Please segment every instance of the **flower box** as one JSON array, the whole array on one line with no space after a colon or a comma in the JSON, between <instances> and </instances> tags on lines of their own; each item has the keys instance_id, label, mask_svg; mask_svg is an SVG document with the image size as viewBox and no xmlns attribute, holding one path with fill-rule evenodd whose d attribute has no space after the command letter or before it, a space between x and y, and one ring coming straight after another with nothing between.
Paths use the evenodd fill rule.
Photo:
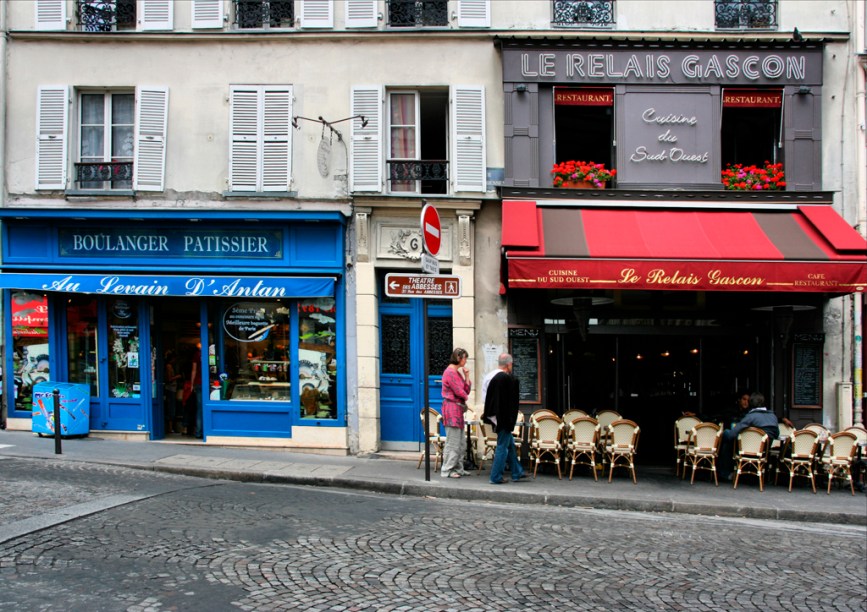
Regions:
<instances>
[{"instance_id":1,"label":"flower box","mask_svg":"<svg viewBox=\"0 0 867 612\"><path fill-rule=\"evenodd\" d=\"M572 160L554 164L551 170L553 177L553 186L557 188L588 189L604 189L607 183L616 176L616 170L605 168L604 164L600 164L590 161L577 161Z\"/></svg>"},{"instance_id":2,"label":"flower box","mask_svg":"<svg viewBox=\"0 0 867 612\"><path fill-rule=\"evenodd\" d=\"M766 160L763 167L758 167L754 165L746 166L739 164L728 164L721 174L722 184L726 190L748 191L771 190L785 190L786 184L782 163L772 164Z\"/></svg>"}]
</instances>

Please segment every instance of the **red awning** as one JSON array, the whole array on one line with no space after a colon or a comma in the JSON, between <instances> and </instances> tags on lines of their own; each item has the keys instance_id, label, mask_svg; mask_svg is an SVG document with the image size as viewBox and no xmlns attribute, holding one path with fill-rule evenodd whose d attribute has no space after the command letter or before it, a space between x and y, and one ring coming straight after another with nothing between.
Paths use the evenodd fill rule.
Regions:
<instances>
[{"instance_id":1,"label":"red awning","mask_svg":"<svg viewBox=\"0 0 867 612\"><path fill-rule=\"evenodd\" d=\"M806 206L781 210L706 210L646 208L574 208L529 201L503 201L503 243L508 261L508 288L778 291L849 293L867 288L867 242L829 206Z\"/></svg>"}]
</instances>

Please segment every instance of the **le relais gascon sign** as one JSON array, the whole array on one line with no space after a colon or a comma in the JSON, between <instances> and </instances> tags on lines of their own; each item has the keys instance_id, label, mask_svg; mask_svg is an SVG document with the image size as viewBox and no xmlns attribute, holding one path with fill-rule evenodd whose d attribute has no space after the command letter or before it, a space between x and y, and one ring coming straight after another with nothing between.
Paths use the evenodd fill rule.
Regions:
<instances>
[{"instance_id":1,"label":"le relais gascon sign","mask_svg":"<svg viewBox=\"0 0 867 612\"><path fill-rule=\"evenodd\" d=\"M722 97L726 88L758 88L773 92L782 105L783 86L822 85L821 49L811 49L725 50L671 49L655 51L630 48L606 50L596 49L508 48L504 50L504 81L535 82L564 86L611 88L616 93L615 116L616 123L618 184L622 187L630 185L690 185L711 188L718 187L721 164L719 158Z\"/></svg>"}]
</instances>

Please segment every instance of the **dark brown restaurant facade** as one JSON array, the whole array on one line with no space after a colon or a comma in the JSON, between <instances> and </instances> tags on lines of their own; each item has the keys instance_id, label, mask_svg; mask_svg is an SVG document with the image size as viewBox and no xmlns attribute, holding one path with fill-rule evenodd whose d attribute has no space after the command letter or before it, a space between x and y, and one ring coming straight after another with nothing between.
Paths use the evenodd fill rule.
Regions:
<instances>
[{"instance_id":1,"label":"dark brown restaurant facade","mask_svg":"<svg viewBox=\"0 0 867 612\"><path fill-rule=\"evenodd\" d=\"M638 40L502 40L505 142L500 291L507 301L510 345L520 357L523 407L576 408L592 411L611 407L640 424L648 455L662 458L668 450L672 420L684 410L720 420L734 417L734 399L741 390L763 390L776 413L800 424L819 421L836 425L842 412L852 416L851 376L842 354L863 349L850 327L854 301L863 299L867 278L864 240L845 219L836 194L822 189L822 102L824 47L821 42L681 43ZM600 163L617 174L603 189L555 189L551 167L569 160ZM779 167L785 174L784 189L739 191L724 190L720 172L731 165Z\"/></svg>"}]
</instances>

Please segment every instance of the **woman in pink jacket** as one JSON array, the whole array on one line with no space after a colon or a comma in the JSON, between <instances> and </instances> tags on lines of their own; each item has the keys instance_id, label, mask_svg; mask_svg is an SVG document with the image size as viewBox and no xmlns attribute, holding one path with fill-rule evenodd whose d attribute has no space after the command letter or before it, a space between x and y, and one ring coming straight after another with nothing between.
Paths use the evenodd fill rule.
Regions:
<instances>
[{"instance_id":1,"label":"woman in pink jacket","mask_svg":"<svg viewBox=\"0 0 867 612\"><path fill-rule=\"evenodd\" d=\"M442 415L446 433L446 439L443 452L442 477L459 478L464 475L470 475L463 468L463 462L466 451L466 446L464 413L471 386L469 370L466 366L468 355L467 351L461 348L455 348L450 358L449 363L442 376Z\"/></svg>"}]
</instances>

